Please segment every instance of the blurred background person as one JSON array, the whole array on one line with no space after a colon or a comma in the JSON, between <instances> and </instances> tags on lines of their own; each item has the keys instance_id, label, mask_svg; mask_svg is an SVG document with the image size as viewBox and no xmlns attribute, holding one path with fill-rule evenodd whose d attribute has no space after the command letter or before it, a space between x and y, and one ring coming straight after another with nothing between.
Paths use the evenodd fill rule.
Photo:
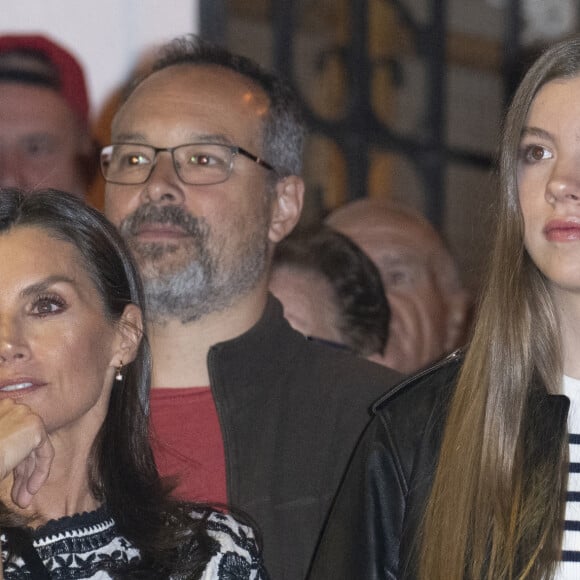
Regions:
<instances>
[{"instance_id":1,"label":"blurred background person","mask_svg":"<svg viewBox=\"0 0 580 580\"><path fill-rule=\"evenodd\" d=\"M402 206L376 200L364 199L349 203L332 212L325 222L352 239L372 260L379 270L391 309L391 319L389 331L389 342L382 360L383 364L405 373L416 371L455 349L462 343L465 335L470 302L468 294L462 286L455 263L440 236L424 217Z\"/></svg>"},{"instance_id":2,"label":"blurred background person","mask_svg":"<svg viewBox=\"0 0 580 580\"><path fill-rule=\"evenodd\" d=\"M344 346L362 356L383 355L387 343L390 311L378 270L362 250L347 237L328 227L296 231L279 243L275 250L269 290L283 303L285 316L292 326L306 336Z\"/></svg>"},{"instance_id":3,"label":"blurred background person","mask_svg":"<svg viewBox=\"0 0 580 580\"><path fill-rule=\"evenodd\" d=\"M35 35L0 35L0 187L18 187L28 190L51 187L60 189L84 196L88 186L96 174L98 163L97 149L89 133L89 103L83 70L73 55L46 37Z\"/></svg>"}]
</instances>

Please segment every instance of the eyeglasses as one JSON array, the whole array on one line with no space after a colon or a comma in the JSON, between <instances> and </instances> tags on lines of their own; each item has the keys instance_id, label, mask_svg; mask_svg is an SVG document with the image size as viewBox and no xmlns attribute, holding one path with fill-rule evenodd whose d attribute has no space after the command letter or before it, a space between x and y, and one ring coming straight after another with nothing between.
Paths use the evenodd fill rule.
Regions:
<instances>
[{"instance_id":1,"label":"eyeglasses","mask_svg":"<svg viewBox=\"0 0 580 580\"><path fill-rule=\"evenodd\" d=\"M233 169L235 156L239 154L244 156L270 171L276 171L269 163L240 147L231 145L211 143L197 143L185 144L170 148L158 148L148 145L128 143L118 143L103 148L101 152L100 165L103 176L107 182L124 185L135 185L145 183L150 177L157 161L158 153L167 152L171 154L174 168L178 176L184 183L192 185L210 185L225 182L230 176Z\"/></svg>"}]
</instances>

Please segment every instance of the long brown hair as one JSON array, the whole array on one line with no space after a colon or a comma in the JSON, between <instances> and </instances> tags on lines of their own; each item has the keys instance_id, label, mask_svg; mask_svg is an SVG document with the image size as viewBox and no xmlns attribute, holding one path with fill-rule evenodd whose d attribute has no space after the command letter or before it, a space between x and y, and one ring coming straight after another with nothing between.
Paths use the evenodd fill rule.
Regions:
<instances>
[{"instance_id":1,"label":"long brown hair","mask_svg":"<svg viewBox=\"0 0 580 580\"><path fill-rule=\"evenodd\" d=\"M472 337L451 403L433 486L427 505L420 543L420 577L428 580L546 578L553 577L561 548L567 478L567 431L564 419L544 427L550 402L548 394L559 392L563 369L558 320L549 282L533 263L524 246L524 225L518 198L517 171L521 135L532 101L541 87L552 80L580 76L580 38L571 38L551 47L531 67L516 92L505 121L500 154L500 178L495 239Z\"/></svg>"}]
</instances>

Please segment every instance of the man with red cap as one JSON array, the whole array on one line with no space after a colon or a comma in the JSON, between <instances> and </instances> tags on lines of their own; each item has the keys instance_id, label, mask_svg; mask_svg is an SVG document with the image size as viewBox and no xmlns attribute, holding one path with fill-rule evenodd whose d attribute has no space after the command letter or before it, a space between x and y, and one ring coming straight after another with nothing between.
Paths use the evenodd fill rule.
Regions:
<instances>
[{"instance_id":1,"label":"man with red cap","mask_svg":"<svg viewBox=\"0 0 580 580\"><path fill-rule=\"evenodd\" d=\"M89 104L83 71L75 58L67 51L46 37L35 35L9 35L0 37L0 187L19 187L31 190L41 187L52 187L83 195L94 174L95 168L95 146L89 134Z\"/></svg>"}]
</instances>

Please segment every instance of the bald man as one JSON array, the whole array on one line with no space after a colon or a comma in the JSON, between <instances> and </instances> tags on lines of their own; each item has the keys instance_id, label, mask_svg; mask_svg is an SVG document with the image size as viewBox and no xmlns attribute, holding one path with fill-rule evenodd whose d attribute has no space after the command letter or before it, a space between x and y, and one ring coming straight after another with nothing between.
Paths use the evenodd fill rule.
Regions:
<instances>
[{"instance_id":1,"label":"bald man","mask_svg":"<svg viewBox=\"0 0 580 580\"><path fill-rule=\"evenodd\" d=\"M405 373L410 373L422 368L455 349L464 337L469 303L467 292L463 289L454 261L439 235L425 218L405 207L376 200L364 199L349 203L332 212L326 220L327 224L349 237L365 251L379 269L391 308L391 318L387 348L382 356L373 356L375 361Z\"/></svg>"}]
</instances>

